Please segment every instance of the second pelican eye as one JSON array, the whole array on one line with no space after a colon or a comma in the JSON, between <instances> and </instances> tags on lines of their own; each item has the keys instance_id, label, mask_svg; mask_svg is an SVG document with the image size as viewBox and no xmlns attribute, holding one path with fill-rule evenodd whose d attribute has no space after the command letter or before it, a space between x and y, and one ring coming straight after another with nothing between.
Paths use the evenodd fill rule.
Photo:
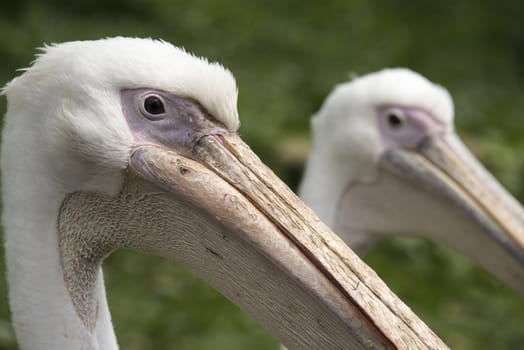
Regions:
<instances>
[{"instance_id":1,"label":"second pelican eye","mask_svg":"<svg viewBox=\"0 0 524 350\"><path fill-rule=\"evenodd\" d=\"M144 101L144 110L148 113L152 115L159 115L165 113L164 103L160 97L154 95L147 97Z\"/></svg>"},{"instance_id":2,"label":"second pelican eye","mask_svg":"<svg viewBox=\"0 0 524 350\"><path fill-rule=\"evenodd\" d=\"M403 123L403 118L402 118L397 114L393 112L392 112L387 115L388 124L393 128L399 128Z\"/></svg>"}]
</instances>

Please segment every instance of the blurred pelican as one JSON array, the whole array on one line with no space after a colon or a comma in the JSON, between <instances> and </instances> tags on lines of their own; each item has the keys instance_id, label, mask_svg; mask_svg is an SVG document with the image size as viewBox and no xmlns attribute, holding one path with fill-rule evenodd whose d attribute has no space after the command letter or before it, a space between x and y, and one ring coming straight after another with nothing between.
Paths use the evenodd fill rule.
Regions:
<instances>
[{"instance_id":1,"label":"blurred pelican","mask_svg":"<svg viewBox=\"0 0 524 350\"><path fill-rule=\"evenodd\" d=\"M524 212L521 206L471 154L454 131L453 121L454 113L453 103L448 91L409 69L385 69L337 86L327 98L319 111L312 119L313 145L299 192L304 201L356 251L362 253L376 240L395 235L418 236L440 242L469 257L520 294L524 296Z\"/></svg>"}]
</instances>

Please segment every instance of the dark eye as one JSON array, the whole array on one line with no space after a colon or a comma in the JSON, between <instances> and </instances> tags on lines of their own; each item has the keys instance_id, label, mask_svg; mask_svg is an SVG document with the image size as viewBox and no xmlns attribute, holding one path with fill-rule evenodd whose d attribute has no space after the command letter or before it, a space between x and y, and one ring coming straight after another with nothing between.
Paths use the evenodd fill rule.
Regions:
<instances>
[{"instance_id":1,"label":"dark eye","mask_svg":"<svg viewBox=\"0 0 524 350\"><path fill-rule=\"evenodd\" d=\"M144 101L144 110L148 113L152 115L157 115L165 113L164 103L160 97L152 95L154 96L152 96L147 97Z\"/></svg>"},{"instance_id":2,"label":"dark eye","mask_svg":"<svg viewBox=\"0 0 524 350\"><path fill-rule=\"evenodd\" d=\"M403 123L403 118L401 118L398 114L394 113L389 113L387 116L388 124L393 128L399 128Z\"/></svg>"}]
</instances>

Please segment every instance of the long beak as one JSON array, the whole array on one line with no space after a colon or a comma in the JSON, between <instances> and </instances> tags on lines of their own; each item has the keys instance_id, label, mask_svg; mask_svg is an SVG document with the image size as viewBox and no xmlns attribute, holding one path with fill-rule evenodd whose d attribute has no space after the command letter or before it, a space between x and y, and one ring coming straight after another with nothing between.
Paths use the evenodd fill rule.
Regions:
<instances>
[{"instance_id":1,"label":"long beak","mask_svg":"<svg viewBox=\"0 0 524 350\"><path fill-rule=\"evenodd\" d=\"M473 156L454 133L448 133L440 136L427 138L419 144L415 151L397 149L386 152L382 162L385 167L400 176L409 178L434 194L444 197L457 206L477 225L477 231L484 232L479 239L488 243L476 251L468 251L467 246L464 252L524 296L524 211L522 207ZM453 238L456 242L467 238L458 234Z\"/></svg>"},{"instance_id":2,"label":"long beak","mask_svg":"<svg viewBox=\"0 0 524 350\"><path fill-rule=\"evenodd\" d=\"M443 349L447 348L385 285L325 224L268 169L236 134L203 136L194 146L192 158L155 146L140 146L132 153L130 167L133 172L182 199L233 234L250 249L256 251L255 256L240 252L241 248L231 247L232 237L224 239L225 250L215 246L216 265L202 268L200 275L257 320L290 349L408 349ZM226 261L232 259L236 262L227 265ZM218 273L206 273L210 269Z\"/></svg>"}]
</instances>

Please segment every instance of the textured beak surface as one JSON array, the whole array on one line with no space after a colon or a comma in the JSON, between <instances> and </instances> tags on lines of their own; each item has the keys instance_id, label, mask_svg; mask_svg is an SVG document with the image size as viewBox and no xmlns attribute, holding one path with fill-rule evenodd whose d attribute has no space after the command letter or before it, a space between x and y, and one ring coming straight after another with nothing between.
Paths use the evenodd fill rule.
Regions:
<instances>
[{"instance_id":1,"label":"textured beak surface","mask_svg":"<svg viewBox=\"0 0 524 350\"><path fill-rule=\"evenodd\" d=\"M385 285L318 217L275 176L236 134L206 135L195 144L191 158L154 146L138 146L132 154L130 166L131 171L182 199L239 237L273 266L278 272L275 277L282 275L293 282L293 286L273 285L271 280L252 288L262 289L256 300L247 300L224 288L214 286L243 308L281 340L288 348L329 349L400 348L443 349L447 348ZM244 261L245 267L255 275L261 268L250 261ZM270 315L280 308L278 318ZM286 289L283 294L277 289Z\"/></svg>"}]
</instances>

